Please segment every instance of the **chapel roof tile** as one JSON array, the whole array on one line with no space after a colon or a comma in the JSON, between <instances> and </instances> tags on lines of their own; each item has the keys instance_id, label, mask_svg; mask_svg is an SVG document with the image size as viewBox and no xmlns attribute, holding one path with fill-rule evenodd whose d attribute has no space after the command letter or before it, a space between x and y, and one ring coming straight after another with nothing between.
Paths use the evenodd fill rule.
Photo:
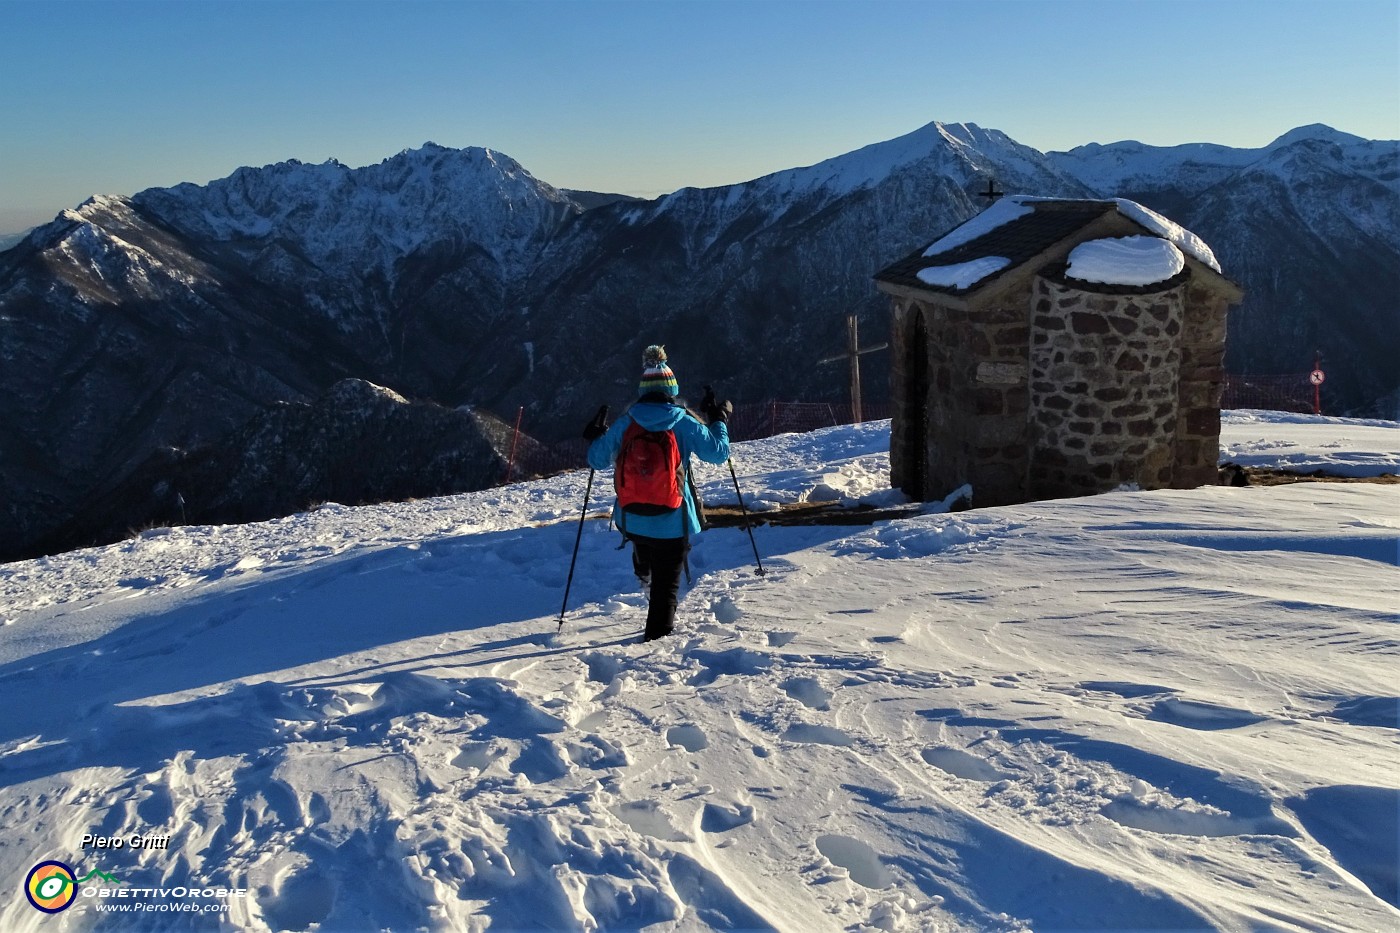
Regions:
<instances>
[{"instance_id":1,"label":"chapel roof tile","mask_svg":"<svg viewBox=\"0 0 1400 933\"><path fill-rule=\"evenodd\" d=\"M936 239L883 269L874 276L877 281L952 295L965 295L985 287L1107 213L1116 210L1116 202L1105 200L1029 200L1025 202L1031 211L959 246L931 257L923 255ZM965 288L929 284L918 278L918 272L925 268L954 265L990 256L1006 257L1010 261L1003 269Z\"/></svg>"}]
</instances>

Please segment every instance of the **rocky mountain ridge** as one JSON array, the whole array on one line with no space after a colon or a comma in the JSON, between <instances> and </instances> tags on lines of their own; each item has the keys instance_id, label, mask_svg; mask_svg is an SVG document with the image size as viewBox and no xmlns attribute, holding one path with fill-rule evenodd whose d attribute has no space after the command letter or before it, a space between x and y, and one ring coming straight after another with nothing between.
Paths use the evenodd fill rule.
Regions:
<instances>
[{"instance_id":1,"label":"rocky mountain ridge","mask_svg":"<svg viewBox=\"0 0 1400 933\"><path fill-rule=\"evenodd\" d=\"M445 495L485 488L500 481L506 469L512 428L488 413L467 409L449 409L431 402L412 402L387 389L359 380L343 379L312 402L276 402L220 441L191 450L161 447L114 484L94 491L73 510L74 518L35 543L38 551L58 551L76 542L117 540L144 526L182 524L213 525L264 520L302 511L325 502L353 504Z\"/></svg>"},{"instance_id":2,"label":"rocky mountain ridge","mask_svg":"<svg viewBox=\"0 0 1400 933\"><path fill-rule=\"evenodd\" d=\"M648 342L670 343L684 393L712 381L736 399L844 397L844 372L814 362L842 347L845 313L859 313L868 335L881 332L888 309L869 279L880 267L974 214L990 177L1002 190L1068 197L1127 196L1203 235L1248 296L1231 320L1229 363L1234 371L1305 371L1315 348L1346 363L1328 372L1334 405L1361 412L1399 386L1395 295L1400 278L1400 179L1394 142L1365 141L1322 127L1299 128L1259 151L1207 146L1159 148L1123 143L1044 154L976 125L934 123L903 137L737 185L681 190L651 201L555 189L500 152L425 145L364 168L293 162L239 170L220 181L91 199L0 255L0 380L18 404L1 415L0 480L8 490L1 557L27 553L56 528L81 528L80 504L124 484L160 449L200 450L245 442L238 430L280 403L310 404L342 379L366 380L413 398L506 412L525 407L527 427L545 437L570 435L600 402L624 403L633 393L640 350ZM862 362L868 386L883 384L879 355Z\"/></svg>"},{"instance_id":3,"label":"rocky mountain ridge","mask_svg":"<svg viewBox=\"0 0 1400 933\"><path fill-rule=\"evenodd\" d=\"M1159 208L1214 243L1226 274L1246 287L1245 301L1231 316L1226 365L1235 373L1287 373L1306 371L1316 350L1328 372L1327 401L1330 412L1400 418L1400 229L1400 143L1366 140L1319 125L1296 128L1261 150L1226 150L1221 147L1176 147L1112 153L1117 173L1104 174L1104 160L1115 147L1101 147L1078 173L1089 185L1117 184L1123 195ZM1052 153L1049 158L1064 165L1065 154Z\"/></svg>"}]
</instances>

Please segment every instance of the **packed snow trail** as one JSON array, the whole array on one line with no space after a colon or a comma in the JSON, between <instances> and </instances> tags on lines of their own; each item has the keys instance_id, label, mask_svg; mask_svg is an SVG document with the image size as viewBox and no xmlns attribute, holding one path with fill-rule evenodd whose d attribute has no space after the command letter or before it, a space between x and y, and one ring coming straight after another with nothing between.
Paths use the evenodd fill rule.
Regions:
<instances>
[{"instance_id":1,"label":"packed snow trail","mask_svg":"<svg viewBox=\"0 0 1400 933\"><path fill-rule=\"evenodd\" d=\"M759 579L742 529L714 529L698 538L675 637L638 645L646 602L604 521L586 521L567 624L553 635L585 474L444 500L313 513L263 525L153 532L125 544L0 568L0 812L2 868L17 880L44 858L111 873L126 887L246 889L220 913L105 913L100 890L51 917L14 898L0 909L4 930L727 930L1395 930L1398 699L1400 510L1394 486L1324 485L1115 494L850 527L761 527L755 533L769 576ZM777 503L824 487L879 498L881 427L862 426L738 449L746 494ZM168 834L166 849L83 849L83 835Z\"/></svg>"}]
</instances>

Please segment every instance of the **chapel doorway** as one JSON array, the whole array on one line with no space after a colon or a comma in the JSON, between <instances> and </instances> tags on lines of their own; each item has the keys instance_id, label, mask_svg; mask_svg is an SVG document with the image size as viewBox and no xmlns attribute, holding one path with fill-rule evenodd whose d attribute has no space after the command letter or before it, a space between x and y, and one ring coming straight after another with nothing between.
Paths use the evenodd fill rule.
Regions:
<instances>
[{"instance_id":1,"label":"chapel doorway","mask_svg":"<svg viewBox=\"0 0 1400 933\"><path fill-rule=\"evenodd\" d=\"M903 454L902 475L904 479L903 490L913 499L923 499L926 488L926 473L929 454L928 447L929 352L928 333L924 312L921 308L915 308L905 348L907 356L905 366L908 381L907 388L906 435Z\"/></svg>"}]
</instances>

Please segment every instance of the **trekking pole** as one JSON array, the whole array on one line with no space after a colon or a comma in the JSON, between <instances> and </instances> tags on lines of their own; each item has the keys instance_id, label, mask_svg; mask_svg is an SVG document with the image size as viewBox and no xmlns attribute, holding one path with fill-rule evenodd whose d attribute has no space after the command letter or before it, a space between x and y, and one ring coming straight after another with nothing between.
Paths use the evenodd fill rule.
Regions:
<instances>
[{"instance_id":1,"label":"trekking pole","mask_svg":"<svg viewBox=\"0 0 1400 933\"><path fill-rule=\"evenodd\" d=\"M558 622L557 632L561 633L573 578L591 491L591 487L597 470L590 468L580 517L562 604ZM601 428L605 422L608 411L608 406L604 405L599 410L593 421Z\"/></svg>"},{"instance_id":2,"label":"trekking pole","mask_svg":"<svg viewBox=\"0 0 1400 933\"><path fill-rule=\"evenodd\" d=\"M746 507L741 493L732 459L731 457L728 461L729 468L744 520L744 526L750 538L757 564L756 574L761 577L767 574L762 565Z\"/></svg>"},{"instance_id":3,"label":"trekking pole","mask_svg":"<svg viewBox=\"0 0 1400 933\"><path fill-rule=\"evenodd\" d=\"M589 500L593 480L596 471L590 468L583 505L578 527L563 600L559 617L557 631L561 632L572 582Z\"/></svg>"}]
</instances>

